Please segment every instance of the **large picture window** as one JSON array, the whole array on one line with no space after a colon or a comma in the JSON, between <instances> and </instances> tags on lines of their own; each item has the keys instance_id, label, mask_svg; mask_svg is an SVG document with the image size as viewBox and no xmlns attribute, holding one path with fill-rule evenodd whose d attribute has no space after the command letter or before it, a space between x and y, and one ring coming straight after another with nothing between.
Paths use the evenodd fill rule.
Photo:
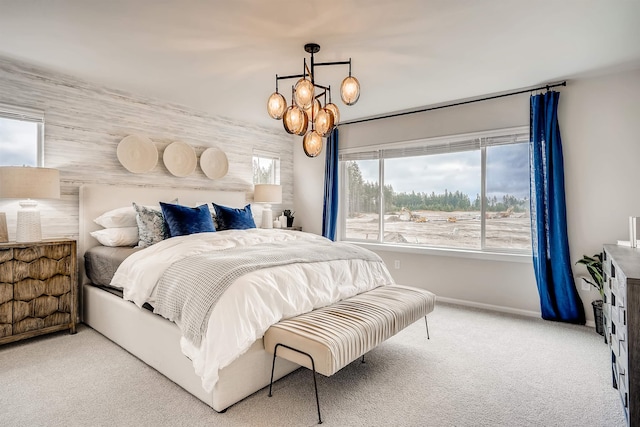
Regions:
<instances>
[{"instance_id":1,"label":"large picture window","mask_svg":"<svg viewBox=\"0 0 640 427\"><path fill-rule=\"evenodd\" d=\"M340 152L341 192L340 239L345 240L401 245L463 249L481 251L522 252L531 250L529 203L528 128L511 129L392 144L355 150L345 150Z\"/></svg>"},{"instance_id":2,"label":"large picture window","mask_svg":"<svg viewBox=\"0 0 640 427\"><path fill-rule=\"evenodd\" d=\"M43 166L43 138L44 116L43 112L19 107L0 104L0 166Z\"/></svg>"}]
</instances>

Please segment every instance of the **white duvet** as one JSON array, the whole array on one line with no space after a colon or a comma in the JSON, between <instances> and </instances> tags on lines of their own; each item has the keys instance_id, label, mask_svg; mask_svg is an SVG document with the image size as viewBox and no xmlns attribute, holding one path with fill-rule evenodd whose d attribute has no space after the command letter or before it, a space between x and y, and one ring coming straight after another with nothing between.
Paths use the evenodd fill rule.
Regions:
<instances>
[{"instance_id":1,"label":"white duvet","mask_svg":"<svg viewBox=\"0 0 640 427\"><path fill-rule=\"evenodd\" d=\"M231 363L246 351L273 323L321 307L379 286L392 284L393 280L383 263L358 260L337 260L327 262L294 264L260 270L243 276L234 282L222 296L211 312L206 333L199 347L182 338L181 347L184 354L192 360L196 373L201 377L204 389L210 392L218 381L218 371ZM267 229L249 229L196 234L168 239L131 255L121 264L112 280L111 286L122 287L125 299L130 300L141 307L146 302L154 305L156 285L165 270L173 263L187 256L201 253L276 241L319 240L324 238L313 234L291 231Z\"/></svg>"}]
</instances>

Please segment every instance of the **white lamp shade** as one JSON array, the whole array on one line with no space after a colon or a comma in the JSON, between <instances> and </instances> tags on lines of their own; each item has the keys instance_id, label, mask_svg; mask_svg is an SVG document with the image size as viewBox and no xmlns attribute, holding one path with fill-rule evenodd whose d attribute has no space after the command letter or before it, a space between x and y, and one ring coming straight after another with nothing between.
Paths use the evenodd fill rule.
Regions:
<instances>
[{"instance_id":1,"label":"white lamp shade","mask_svg":"<svg viewBox=\"0 0 640 427\"><path fill-rule=\"evenodd\" d=\"M60 198L60 188L59 171L56 169L32 167L11 167L0 167L0 198L37 199L55 199Z\"/></svg>"},{"instance_id":2,"label":"white lamp shade","mask_svg":"<svg viewBox=\"0 0 640 427\"><path fill-rule=\"evenodd\" d=\"M254 191L254 202L258 203L277 204L282 203L282 189L280 185L270 184L256 184Z\"/></svg>"}]
</instances>

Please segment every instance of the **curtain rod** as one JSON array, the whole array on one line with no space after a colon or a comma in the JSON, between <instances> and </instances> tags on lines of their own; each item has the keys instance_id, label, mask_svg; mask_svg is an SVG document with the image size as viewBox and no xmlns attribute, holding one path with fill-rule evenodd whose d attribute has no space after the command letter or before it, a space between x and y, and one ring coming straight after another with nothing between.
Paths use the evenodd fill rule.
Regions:
<instances>
[{"instance_id":1,"label":"curtain rod","mask_svg":"<svg viewBox=\"0 0 640 427\"><path fill-rule=\"evenodd\" d=\"M457 106L483 101L491 100L504 97L512 96L545 89L548 90L555 87L562 86L566 86L566 81L517 91L502 94L459 102L415 110L396 113L381 116L359 119L349 121L339 124L339 126L361 123L371 121L384 119L402 116L412 114L435 110Z\"/></svg>"}]
</instances>

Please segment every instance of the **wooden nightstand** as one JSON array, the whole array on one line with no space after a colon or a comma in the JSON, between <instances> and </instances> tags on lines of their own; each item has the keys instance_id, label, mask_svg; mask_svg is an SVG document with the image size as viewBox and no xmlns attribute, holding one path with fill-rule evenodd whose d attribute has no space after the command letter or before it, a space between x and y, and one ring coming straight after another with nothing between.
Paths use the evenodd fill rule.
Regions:
<instances>
[{"instance_id":1,"label":"wooden nightstand","mask_svg":"<svg viewBox=\"0 0 640 427\"><path fill-rule=\"evenodd\" d=\"M68 239L56 239L29 243L20 243L12 242L0 244L0 344L7 343L66 329L72 333L76 333L77 305L77 264L76 241Z\"/></svg>"}]
</instances>

